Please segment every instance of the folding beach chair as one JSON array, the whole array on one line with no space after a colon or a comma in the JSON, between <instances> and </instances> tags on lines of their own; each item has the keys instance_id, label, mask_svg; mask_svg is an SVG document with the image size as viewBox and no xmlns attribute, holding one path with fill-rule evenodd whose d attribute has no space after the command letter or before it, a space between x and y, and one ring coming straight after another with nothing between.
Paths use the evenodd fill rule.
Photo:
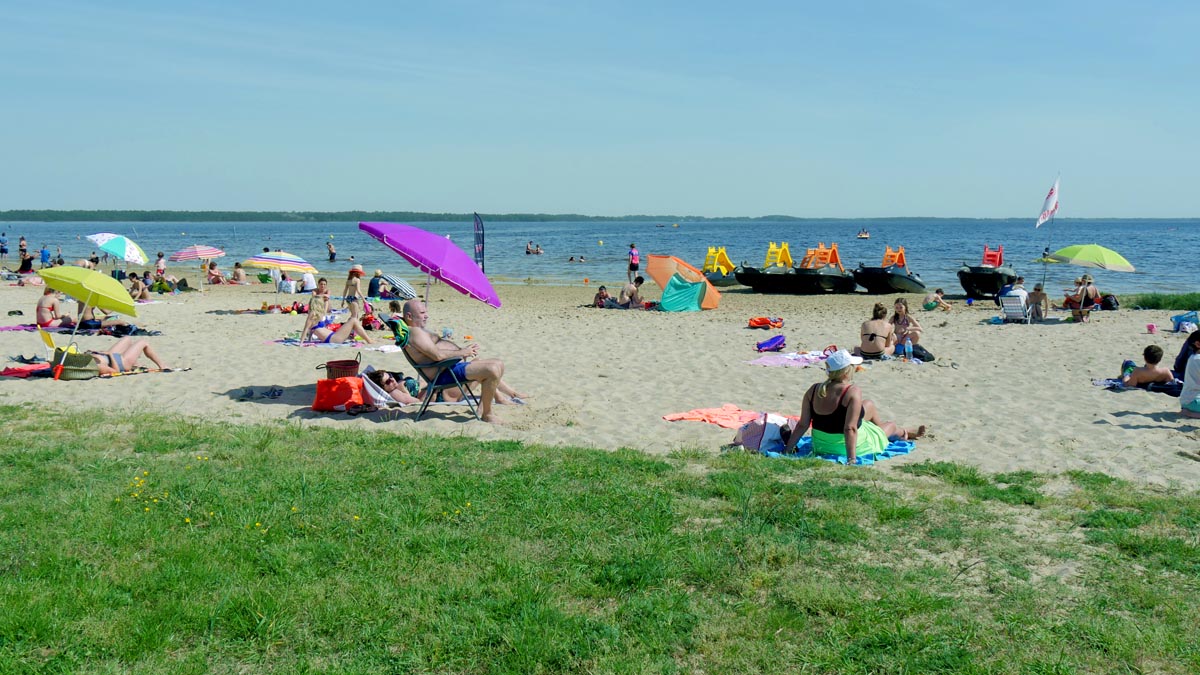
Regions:
<instances>
[{"instance_id":1,"label":"folding beach chair","mask_svg":"<svg viewBox=\"0 0 1200 675\"><path fill-rule=\"evenodd\" d=\"M475 418L479 420L479 414L465 380L461 380L453 373L453 367L463 359L457 357L427 364L417 364L407 350L409 328L398 320L389 320L384 323L392 330L395 344L400 347L409 363L417 373L419 378L425 382L425 393L422 404L415 417L415 421L419 421L436 395L445 390L457 388L462 396L462 402L468 406ZM437 369L433 376L427 376L424 369ZM450 376L439 384L434 384L440 381L444 372Z\"/></svg>"},{"instance_id":2,"label":"folding beach chair","mask_svg":"<svg viewBox=\"0 0 1200 675\"><path fill-rule=\"evenodd\" d=\"M1029 324L1031 321L1031 309L1027 304L1024 296L1018 295L1004 295L999 297L1004 322L1014 321Z\"/></svg>"},{"instance_id":3,"label":"folding beach chair","mask_svg":"<svg viewBox=\"0 0 1200 675\"><path fill-rule=\"evenodd\" d=\"M46 361L52 363L55 351L58 347L49 332L39 327L38 332L42 340L47 351ZM67 353L78 353L77 344L72 341L65 349Z\"/></svg>"}]
</instances>

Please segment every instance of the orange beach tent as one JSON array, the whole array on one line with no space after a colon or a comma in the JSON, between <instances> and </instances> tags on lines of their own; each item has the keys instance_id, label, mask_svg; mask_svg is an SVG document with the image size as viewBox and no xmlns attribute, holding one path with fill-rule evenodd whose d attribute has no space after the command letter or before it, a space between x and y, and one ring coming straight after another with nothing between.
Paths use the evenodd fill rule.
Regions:
<instances>
[{"instance_id":1,"label":"orange beach tent","mask_svg":"<svg viewBox=\"0 0 1200 675\"><path fill-rule=\"evenodd\" d=\"M712 285L701 271L688 263L674 256L656 255L647 255L648 259L646 271L660 288L665 289L674 274L679 274L686 280L690 282L704 282L706 286L704 297L701 303L701 308L705 310L715 309L719 306L720 294Z\"/></svg>"}]
</instances>

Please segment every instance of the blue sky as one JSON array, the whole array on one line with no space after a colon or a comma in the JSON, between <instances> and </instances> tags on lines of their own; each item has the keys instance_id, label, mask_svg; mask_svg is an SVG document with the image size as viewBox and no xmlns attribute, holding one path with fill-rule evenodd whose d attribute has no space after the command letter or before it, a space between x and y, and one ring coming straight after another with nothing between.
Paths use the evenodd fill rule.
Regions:
<instances>
[{"instance_id":1,"label":"blue sky","mask_svg":"<svg viewBox=\"0 0 1200 675\"><path fill-rule=\"evenodd\" d=\"M108 208L248 210L384 210L447 211L846 217L913 216L1034 217L1053 178L1062 172L1063 217L1200 217L1200 40L1200 5L1189 3L1042 2L970 3L946 1L814 3L644 2L204 2L73 2L9 0L0 5L0 208Z\"/></svg>"}]
</instances>

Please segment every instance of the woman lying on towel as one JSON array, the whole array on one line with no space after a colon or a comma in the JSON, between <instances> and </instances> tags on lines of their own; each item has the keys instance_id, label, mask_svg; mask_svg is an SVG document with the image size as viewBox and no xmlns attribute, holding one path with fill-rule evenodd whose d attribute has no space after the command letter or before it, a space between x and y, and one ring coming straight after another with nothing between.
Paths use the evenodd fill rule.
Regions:
<instances>
[{"instance_id":1,"label":"woman lying on towel","mask_svg":"<svg viewBox=\"0 0 1200 675\"><path fill-rule=\"evenodd\" d=\"M129 337L124 337L119 340L108 351L90 351L89 354L96 360L101 375L112 375L127 372L135 368L140 357L144 355L148 358L161 370L167 369L157 354L146 340L142 339L136 341Z\"/></svg>"},{"instance_id":2,"label":"woman lying on towel","mask_svg":"<svg viewBox=\"0 0 1200 675\"><path fill-rule=\"evenodd\" d=\"M924 424L914 429L901 428L893 422L882 420L874 403L864 398L859 388L851 382L855 368L864 359L852 356L845 350L840 350L826 358L827 381L810 386L804 397L800 421L788 441L785 452L794 453L799 440L811 424L814 453L820 455L841 455L846 457L848 464L855 464L857 457L874 455L883 452L893 438L911 440L918 438L926 432Z\"/></svg>"}]
</instances>

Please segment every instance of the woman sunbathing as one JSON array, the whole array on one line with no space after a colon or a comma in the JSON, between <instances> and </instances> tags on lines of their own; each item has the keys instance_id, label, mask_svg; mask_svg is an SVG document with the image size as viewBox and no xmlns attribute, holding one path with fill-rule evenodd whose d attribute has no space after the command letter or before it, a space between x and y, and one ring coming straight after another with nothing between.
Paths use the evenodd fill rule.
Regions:
<instances>
[{"instance_id":1,"label":"woman sunbathing","mask_svg":"<svg viewBox=\"0 0 1200 675\"><path fill-rule=\"evenodd\" d=\"M860 328L861 344L855 350L855 354L865 359L876 360L880 359L896 343L896 334L892 323L887 321L887 309L882 303L876 303L873 308L872 319L863 323Z\"/></svg>"},{"instance_id":2,"label":"woman sunbathing","mask_svg":"<svg viewBox=\"0 0 1200 675\"><path fill-rule=\"evenodd\" d=\"M408 390L403 382L388 371L375 370L365 374L368 378L386 392L392 399L401 404L405 405L415 403L420 403L421 399L413 396Z\"/></svg>"},{"instance_id":3,"label":"woman sunbathing","mask_svg":"<svg viewBox=\"0 0 1200 675\"><path fill-rule=\"evenodd\" d=\"M88 353L96 360L101 375L111 375L127 372L136 367L139 357L144 354L149 359L161 370L167 369L149 343L144 339L135 341L129 337L119 339L108 351L92 351Z\"/></svg>"},{"instance_id":4,"label":"woman sunbathing","mask_svg":"<svg viewBox=\"0 0 1200 675\"><path fill-rule=\"evenodd\" d=\"M134 301L147 301L151 299L150 291L141 278L136 275L130 275L130 287L129 292Z\"/></svg>"},{"instance_id":5,"label":"woman sunbathing","mask_svg":"<svg viewBox=\"0 0 1200 675\"><path fill-rule=\"evenodd\" d=\"M825 382L812 385L804 396L800 422L788 440L785 452L794 454L796 445L811 424L814 453L820 455L845 455L848 464L855 464L858 458L882 453L893 438L911 440L923 436L927 427L922 425L914 429L901 428L893 422L882 420L874 403L864 398L859 388L851 382L856 365L862 363L862 358L851 356L846 350L840 350L826 358L827 378Z\"/></svg>"}]
</instances>

